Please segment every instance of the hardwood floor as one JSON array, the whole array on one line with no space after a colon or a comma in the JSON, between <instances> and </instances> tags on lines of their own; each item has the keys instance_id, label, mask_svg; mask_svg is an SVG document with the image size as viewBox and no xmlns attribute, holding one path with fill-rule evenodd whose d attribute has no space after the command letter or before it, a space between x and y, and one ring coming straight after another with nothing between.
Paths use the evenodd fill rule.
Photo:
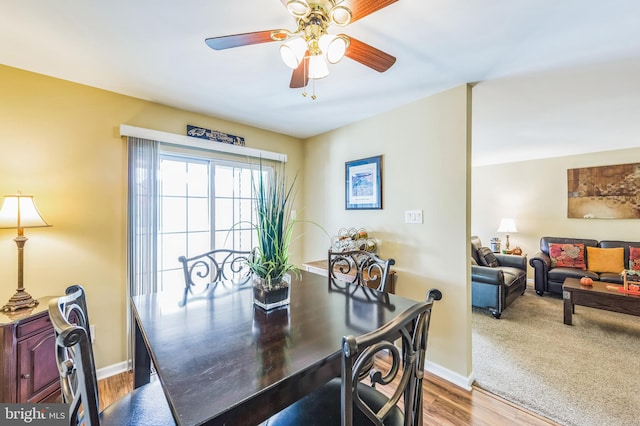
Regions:
<instances>
[{"instance_id":1,"label":"hardwood floor","mask_svg":"<svg viewBox=\"0 0 640 426\"><path fill-rule=\"evenodd\" d=\"M98 388L100 409L103 410L114 401L122 397L133 390L133 372L124 372L98 381Z\"/></svg>"},{"instance_id":2,"label":"hardwood floor","mask_svg":"<svg viewBox=\"0 0 640 426\"><path fill-rule=\"evenodd\" d=\"M423 382L423 415L425 424L434 425L503 425L556 426L556 423L533 413L479 388L474 387L470 392L458 387L430 373L426 373Z\"/></svg>"},{"instance_id":3,"label":"hardwood floor","mask_svg":"<svg viewBox=\"0 0 640 426\"><path fill-rule=\"evenodd\" d=\"M494 426L501 425L558 426L556 423L530 412L483 390L475 387L471 391L467 391L452 384L430 373L426 373L423 382L424 412L424 424L429 425L481 425ZM133 376L129 371L99 381L100 405L103 410L113 401L123 396L132 390Z\"/></svg>"}]
</instances>

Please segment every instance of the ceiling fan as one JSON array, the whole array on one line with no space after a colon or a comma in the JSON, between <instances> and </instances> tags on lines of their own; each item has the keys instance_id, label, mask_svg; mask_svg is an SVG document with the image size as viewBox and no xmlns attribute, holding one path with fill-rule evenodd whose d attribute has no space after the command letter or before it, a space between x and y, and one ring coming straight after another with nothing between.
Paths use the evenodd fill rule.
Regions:
<instances>
[{"instance_id":1,"label":"ceiling fan","mask_svg":"<svg viewBox=\"0 0 640 426\"><path fill-rule=\"evenodd\" d=\"M327 63L335 64L345 56L379 72L385 72L395 63L396 58L378 49L345 34L328 34L327 29L332 25L345 26L394 3L399 0L280 0L297 22L297 29L293 31L282 29L270 30L208 38L204 42L215 51L242 46L270 42L283 42L280 48L280 53L284 63L294 69L290 84L290 88L301 88L307 86L309 79L325 78L329 73Z\"/></svg>"}]
</instances>

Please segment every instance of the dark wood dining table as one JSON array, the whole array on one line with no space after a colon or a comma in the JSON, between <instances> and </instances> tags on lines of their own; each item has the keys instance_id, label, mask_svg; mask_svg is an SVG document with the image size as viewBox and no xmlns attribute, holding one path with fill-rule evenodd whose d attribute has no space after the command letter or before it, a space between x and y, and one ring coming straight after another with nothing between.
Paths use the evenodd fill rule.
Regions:
<instances>
[{"instance_id":1,"label":"dark wood dining table","mask_svg":"<svg viewBox=\"0 0 640 426\"><path fill-rule=\"evenodd\" d=\"M220 283L200 297L193 297L183 306L179 306L180 294L156 293L131 297L135 323L134 387L149 383L152 363L155 368L176 421L180 425L222 424L233 425L258 424L341 373L340 348L343 335L363 335L389 322L417 302L408 299L359 286L347 284L302 270L299 277L292 277L290 305L267 312L253 304L253 294L250 280L243 284L228 282Z\"/></svg>"}]
</instances>

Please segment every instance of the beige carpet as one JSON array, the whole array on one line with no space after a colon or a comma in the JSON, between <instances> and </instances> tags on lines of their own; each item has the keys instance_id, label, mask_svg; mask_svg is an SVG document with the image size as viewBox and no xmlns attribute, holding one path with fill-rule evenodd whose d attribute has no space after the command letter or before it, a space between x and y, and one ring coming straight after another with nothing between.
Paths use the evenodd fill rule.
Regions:
<instances>
[{"instance_id":1,"label":"beige carpet","mask_svg":"<svg viewBox=\"0 0 640 426\"><path fill-rule=\"evenodd\" d=\"M505 310L499 321L486 312L473 308L473 364L477 385L562 424L579 426L600 425L640 425L640 317L632 316L578 306L571 326L563 324L562 298L547 295L539 298L531 288Z\"/></svg>"}]
</instances>

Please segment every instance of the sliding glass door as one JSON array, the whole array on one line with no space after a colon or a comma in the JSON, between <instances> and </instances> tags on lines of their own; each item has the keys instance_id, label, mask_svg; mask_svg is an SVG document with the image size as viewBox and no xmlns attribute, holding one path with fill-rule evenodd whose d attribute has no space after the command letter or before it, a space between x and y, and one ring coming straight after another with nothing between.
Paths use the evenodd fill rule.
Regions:
<instances>
[{"instance_id":1,"label":"sliding glass door","mask_svg":"<svg viewBox=\"0 0 640 426\"><path fill-rule=\"evenodd\" d=\"M260 171L246 163L161 153L160 158L158 217L158 291L179 290L184 286L181 264L177 261L179 256L189 257L215 249L251 250L255 246L256 236L251 226L253 211L252 186L252 175Z\"/></svg>"}]
</instances>

